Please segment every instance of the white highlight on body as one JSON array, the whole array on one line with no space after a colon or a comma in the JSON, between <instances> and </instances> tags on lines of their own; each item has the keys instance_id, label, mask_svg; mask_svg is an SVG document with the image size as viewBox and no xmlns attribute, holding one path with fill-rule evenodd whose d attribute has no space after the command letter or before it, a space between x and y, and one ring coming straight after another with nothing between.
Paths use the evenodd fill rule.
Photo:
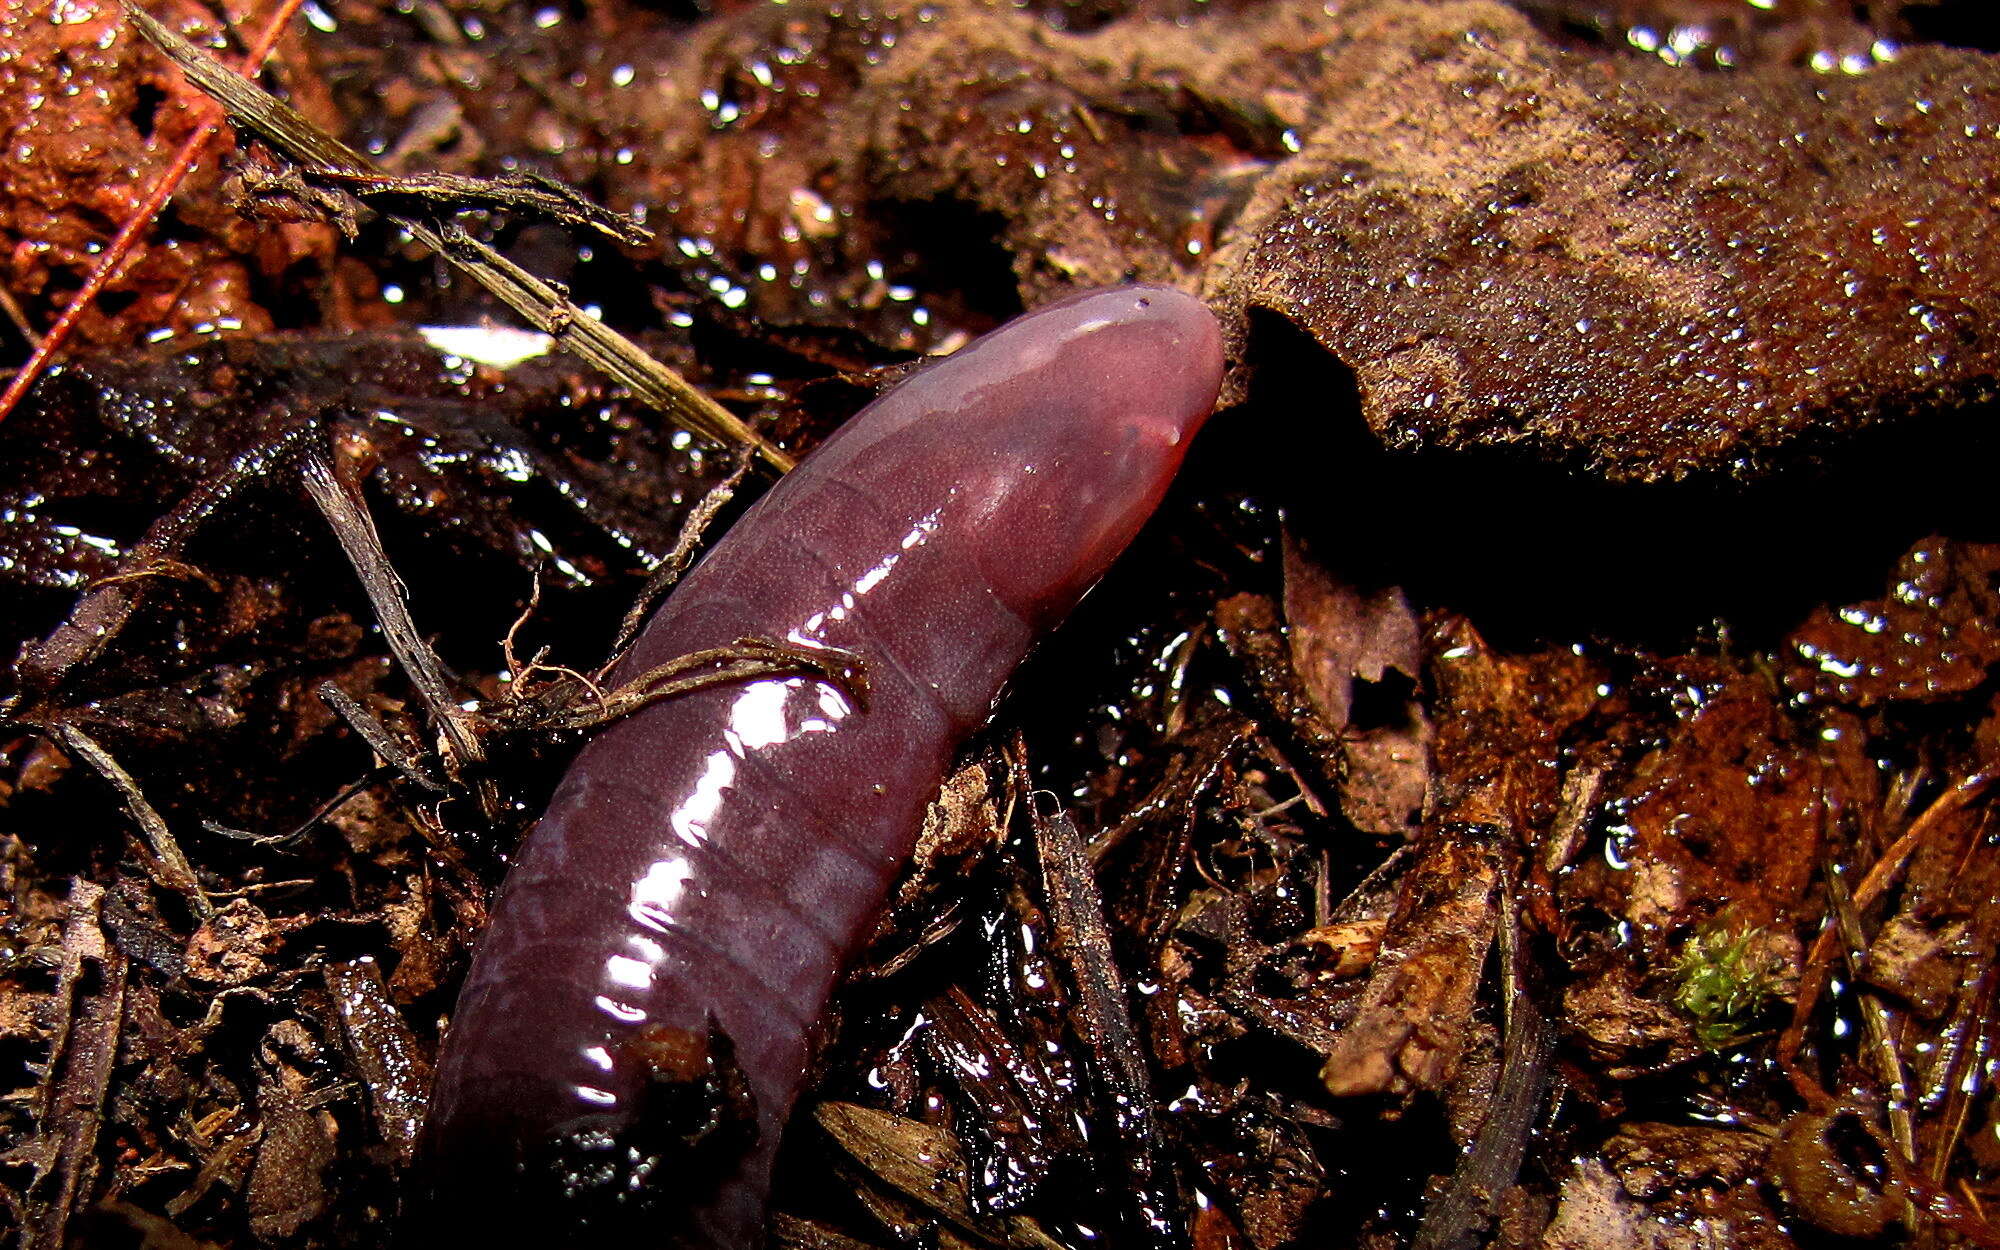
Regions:
<instances>
[{"instance_id":1,"label":"white highlight on body","mask_svg":"<svg viewBox=\"0 0 2000 1250\"><path fill-rule=\"evenodd\" d=\"M605 967L606 978L613 984L629 989L644 990L651 988L653 977L653 967L645 961L621 955L613 955L607 959Z\"/></svg>"},{"instance_id":2,"label":"white highlight on body","mask_svg":"<svg viewBox=\"0 0 2000 1250\"><path fill-rule=\"evenodd\" d=\"M669 826L690 847L704 846L708 839L708 826L721 809L723 793L734 780L736 771L735 757L727 751L719 751L709 755L704 772L694 788L669 817Z\"/></svg>"},{"instance_id":3,"label":"white highlight on body","mask_svg":"<svg viewBox=\"0 0 2000 1250\"><path fill-rule=\"evenodd\" d=\"M640 1023L645 1021L647 1017L645 1011L602 995L594 997L594 1005L615 1019L625 1023Z\"/></svg>"},{"instance_id":4,"label":"white highlight on body","mask_svg":"<svg viewBox=\"0 0 2000 1250\"><path fill-rule=\"evenodd\" d=\"M646 875L634 883L628 913L635 921L649 929L663 934L670 931L674 910L692 874L692 867L685 858L677 857L655 862L648 869Z\"/></svg>"},{"instance_id":5,"label":"white highlight on body","mask_svg":"<svg viewBox=\"0 0 2000 1250\"><path fill-rule=\"evenodd\" d=\"M897 549L889 552L875 565L859 576L849 590L843 591L836 604L807 618L802 624L788 632L787 639L795 644L812 647L824 647L823 630L827 623L844 621L856 607L859 599L876 589L887 577L906 553L926 543L938 530L943 509L938 508L918 519L899 541Z\"/></svg>"}]
</instances>

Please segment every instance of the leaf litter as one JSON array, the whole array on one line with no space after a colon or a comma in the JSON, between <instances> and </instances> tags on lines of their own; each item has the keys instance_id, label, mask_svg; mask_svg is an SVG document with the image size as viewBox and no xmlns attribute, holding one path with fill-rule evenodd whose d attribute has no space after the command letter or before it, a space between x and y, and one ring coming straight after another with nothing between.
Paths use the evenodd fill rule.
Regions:
<instances>
[{"instance_id":1,"label":"leaf litter","mask_svg":"<svg viewBox=\"0 0 2000 1250\"><path fill-rule=\"evenodd\" d=\"M0 743L0 1038L16 1074L0 1117L0 1208L23 1244L376 1245L393 1214L439 1033L508 852L590 727L673 686L605 690L633 600L655 597L767 478L566 356L501 367L438 353L404 326L478 323L501 310L388 220L413 211L547 285L548 305L602 316L785 456L806 449L901 367L1068 287L1135 276L1203 289L1235 344L1230 403L1141 547L1039 657L947 787L906 881L833 1010L779 1180L774 1240L795 1247L1185 1245L1805 1246L1842 1236L1994 1245L1991 1063L2000 918L1989 791L2000 741L2000 551L1976 490L1992 464L1979 423L1993 385L1994 44L1972 6L1646 3L1077 3L401 9L337 0L280 43L272 72L301 120L385 168L342 183L254 144L193 178L80 327L82 342L0 427L0 580L13 664ZM195 95L107 5L57 24L12 5L0 118L22 156L0 208L14 358L49 324L139 185L130 173L185 136ZM798 659L753 645L682 674L719 681ZM559 205L596 203L652 233L590 238ZM177 4L153 15L203 39L222 24Z\"/></svg>"}]
</instances>

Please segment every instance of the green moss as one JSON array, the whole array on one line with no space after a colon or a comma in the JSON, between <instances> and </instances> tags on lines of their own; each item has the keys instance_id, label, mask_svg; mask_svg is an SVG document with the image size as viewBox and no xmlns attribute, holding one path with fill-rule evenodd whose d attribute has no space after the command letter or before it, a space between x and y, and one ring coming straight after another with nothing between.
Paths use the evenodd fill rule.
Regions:
<instances>
[{"instance_id":1,"label":"green moss","mask_svg":"<svg viewBox=\"0 0 2000 1250\"><path fill-rule=\"evenodd\" d=\"M1674 1002L1694 1020L1696 1038L1708 1049L1720 1051L1742 1043L1756 1032L1755 1023L1778 996L1780 968L1757 929L1731 930L1722 928L1699 931L1686 944L1674 969L1676 984Z\"/></svg>"}]
</instances>

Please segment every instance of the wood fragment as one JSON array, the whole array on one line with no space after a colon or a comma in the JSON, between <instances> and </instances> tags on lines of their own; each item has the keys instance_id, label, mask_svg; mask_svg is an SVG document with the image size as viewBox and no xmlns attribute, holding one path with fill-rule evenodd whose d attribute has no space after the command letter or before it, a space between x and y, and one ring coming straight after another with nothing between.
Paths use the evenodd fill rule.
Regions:
<instances>
[{"instance_id":1,"label":"wood fragment","mask_svg":"<svg viewBox=\"0 0 2000 1250\"><path fill-rule=\"evenodd\" d=\"M1601 760L1579 764L1564 775L1560 792L1558 812L1547 836L1542 842L1534 865L1538 878L1552 880L1574 859L1590 832L1590 821L1604 792L1610 766Z\"/></svg>"},{"instance_id":2,"label":"wood fragment","mask_svg":"<svg viewBox=\"0 0 2000 1250\"><path fill-rule=\"evenodd\" d=\"M1398 885L1398 898L1360 1006L1322 1070L1322 1080L1336 1098L1388 1094L1403 1098L1416 1090L1440 1091L1462 1056L1485 953L1491 946L1498 914L1496 896L1499 873L1496 828L1483 824L1452 822L1428 831L1415 861Z\"/></svg>"},{"instance_id":3,"label":"wood fragment","mask_svg":"<svg viewBox=\"0 0 2000 1250\"><path fill-rule=\"evenodd\" d=\"M346 723L381 759L414 784L433 793L443 793L446 788L442 779L438 778L421 756L408 750L375 714L329 680L316 689L317 696Z\"/></svg>"},{"instance_id":4,"label":"wood fragment","mask_svg":"<svg viewBox=\"0 0 2000 1250\"><path fill-rule=\"evenodd\" d=\"M782 1250L881 1250L872 1244L845 1235L816 1223L779 1212L772 1217L770 1235L772 1244Z\"/></svg>"},{"instance_id":5,"label":"wood fragment","mask_svg":"<svg viewBox=\"0 0 2000 1250\"><path fill-rule=\"evenodd\" d=\"M1541 1103L1556 1039L1554 1024L1538 1004L1529 984L1530 964L1521 941L1521 908L1511 876L1503 872L1497 940L1500 967L1504 1034L1500 1070L1490 1110L1440 1196L1428 1205L1410 1250L1475 1250L1497 1212L1500 1197L1516 1181Z\"/></svg>"},{"instance_id":6,"label":"wood fragment","mask_svg":"<svg viewBox=\"0 0 2000 1250\"><path fill-rule=\"evenodd\" d=\"M1135 1243L1170 1246L1179 1238L1186 1224L1156 1119L1145 1051L1124 996L1125 979L1116 963L1100 897L1083 838L1065 811L1058 807L1047 813L1031 805L1045 892L1053 925L1051 948L1067 970L1076 989L1072 1022L1091 1053L1119 1162L1125 1171Z\"/></svg>"},{"instance_id":7,"label":"wood fragment","mask_svg":"<svg viewBox=\"0 0 2000 1250\"><path fill-rule=\"evenodd\" d=\"M26 1147L36 1170L25 1197L26 1217L22 1243L25 1250L59 1250L68 1244L68 1223L93 1194L97 1169L96 1148L120 1034L128 964L124 956L105 937L100 922L105 890L93 883L75 877L66 908L53 1051L35 1097L38 1133Z\"/></svg>"},{"instance_id":8,"label":"wood fragment","mask_svg":"<svg viewBox=\"0 0 2000 1250\"><path fill-rule=\"evenodd\" d=\"M356 481L346 480L324 456L316 453L306 457L303 482L349 558L383 628L384 637L440 733L451 770L462 777L485 763L487 754L469 717L461 707L442 663L417 628L407 606L407 588L390 563ZM489 778L476 779L483 807L492 815L499 803Z\"/></svg>"},{"instance_id":9,"label":"wood fragment","mask_svg":"<svg viewBox=\"0 0 2000 1250\"><path fill-rule=\"evenodd\" d=\"M983 1212L1016 1210L1030 1200L1046 1179L1054 1160L1046 1126L1062 1124L1062 1110L1039 1067L1033 1065L985 1009L955 985L948 993L936 996L924 1007L933 1024L920 1037L936 1066L958 1084L963 1104L970 1110L974 1131L960 1133L979 1179L970 1192L973 1204Z\"/></svg>"},{"instance_id":10,"label":"wood fragment","mask_svg":"<svg viewBox=\"0 0 2000 1250\"><path fill-rule=\"evenodd\" d=\"M1238 750L1256 740L1255 726L1247 721L1234 721L1198 736L1170 760L1165 777L1119 823L1098 832L1090 841L1089 852L1093 862L1100 863L1117 847L1150 821L1165 819L1192 821L1195 802L1219 783L1231 765Z\"/></svg>"},{"instance_id":11,"label":"wood fragment","mask_svg":"<svg viewBox=\"0 0 2000 1250\"><path fill-rule=\"evenodd\" d=\"M58 721L53 730L66 749L85 761L119 792L129 815L144 835L150 854L140 856L149 874L163 888L185 896L196 915L206 920L215 910L164 818L148 801L134 779L107 750L72 722Z\"/></svg>"},{"instance_id":12,"label":"wood fragment","mask_svg":"<svg viewBox=\"0 0 2000 1250\"><path fill-rule=\"evenodd\" d=\"M972 1209L966 1163L957 1142L941 1129L855 1104L825 1101L814 1110L815 1119L849 1155L890 1188L979 1242L1028 1250L1065 1250L1034 1219L1013 1214L982 1221Z\"/></svg>"}]
</instances>

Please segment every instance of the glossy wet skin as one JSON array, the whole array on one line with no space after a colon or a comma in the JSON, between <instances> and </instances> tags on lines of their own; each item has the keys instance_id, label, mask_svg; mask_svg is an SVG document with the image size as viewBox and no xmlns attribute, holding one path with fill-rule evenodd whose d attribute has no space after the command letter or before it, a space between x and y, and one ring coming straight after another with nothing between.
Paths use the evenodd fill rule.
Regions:
<instances>
[{"instance_id":1,"label":"glossy wet skin","mask_svg":"<svg viewBox=\"0 0 2000 1250\"><path fill-rule=\"evenodd\" d=\"M578 1230L566 1199L533 1175L547 1141L584 1142L605 1164L574 1173L597 1194L648 1191L646 1219L689 1246L738 1247L757 1243L772 1157L806 1065L811 1032L837 974L882 904L958 743L985 720L1006 679L1039 635L1060 620L1130 540L1158 502L1216 394L1222 361L1216 323L1196 300L1168 289L1132 287L1082 294L1019 319L913 377L856 416L747 513L650 622L619 674L628 677L683 653L757 634L849 650L865 657L871 693L864 712L833 686L805 678L764 680L658 704L605 732L578 757L500 892L444 1046L426 1137L419 1210L429 1226L595 1242L603 1231ZM635 1179L637 1173L678 1171L627 1145L658 1025L704 1034L710 1018L727 1034L755 1099L755 1144L724 1149L725 1134L697 1152L712 1176Z\"/></svg>"}]
</instances>

